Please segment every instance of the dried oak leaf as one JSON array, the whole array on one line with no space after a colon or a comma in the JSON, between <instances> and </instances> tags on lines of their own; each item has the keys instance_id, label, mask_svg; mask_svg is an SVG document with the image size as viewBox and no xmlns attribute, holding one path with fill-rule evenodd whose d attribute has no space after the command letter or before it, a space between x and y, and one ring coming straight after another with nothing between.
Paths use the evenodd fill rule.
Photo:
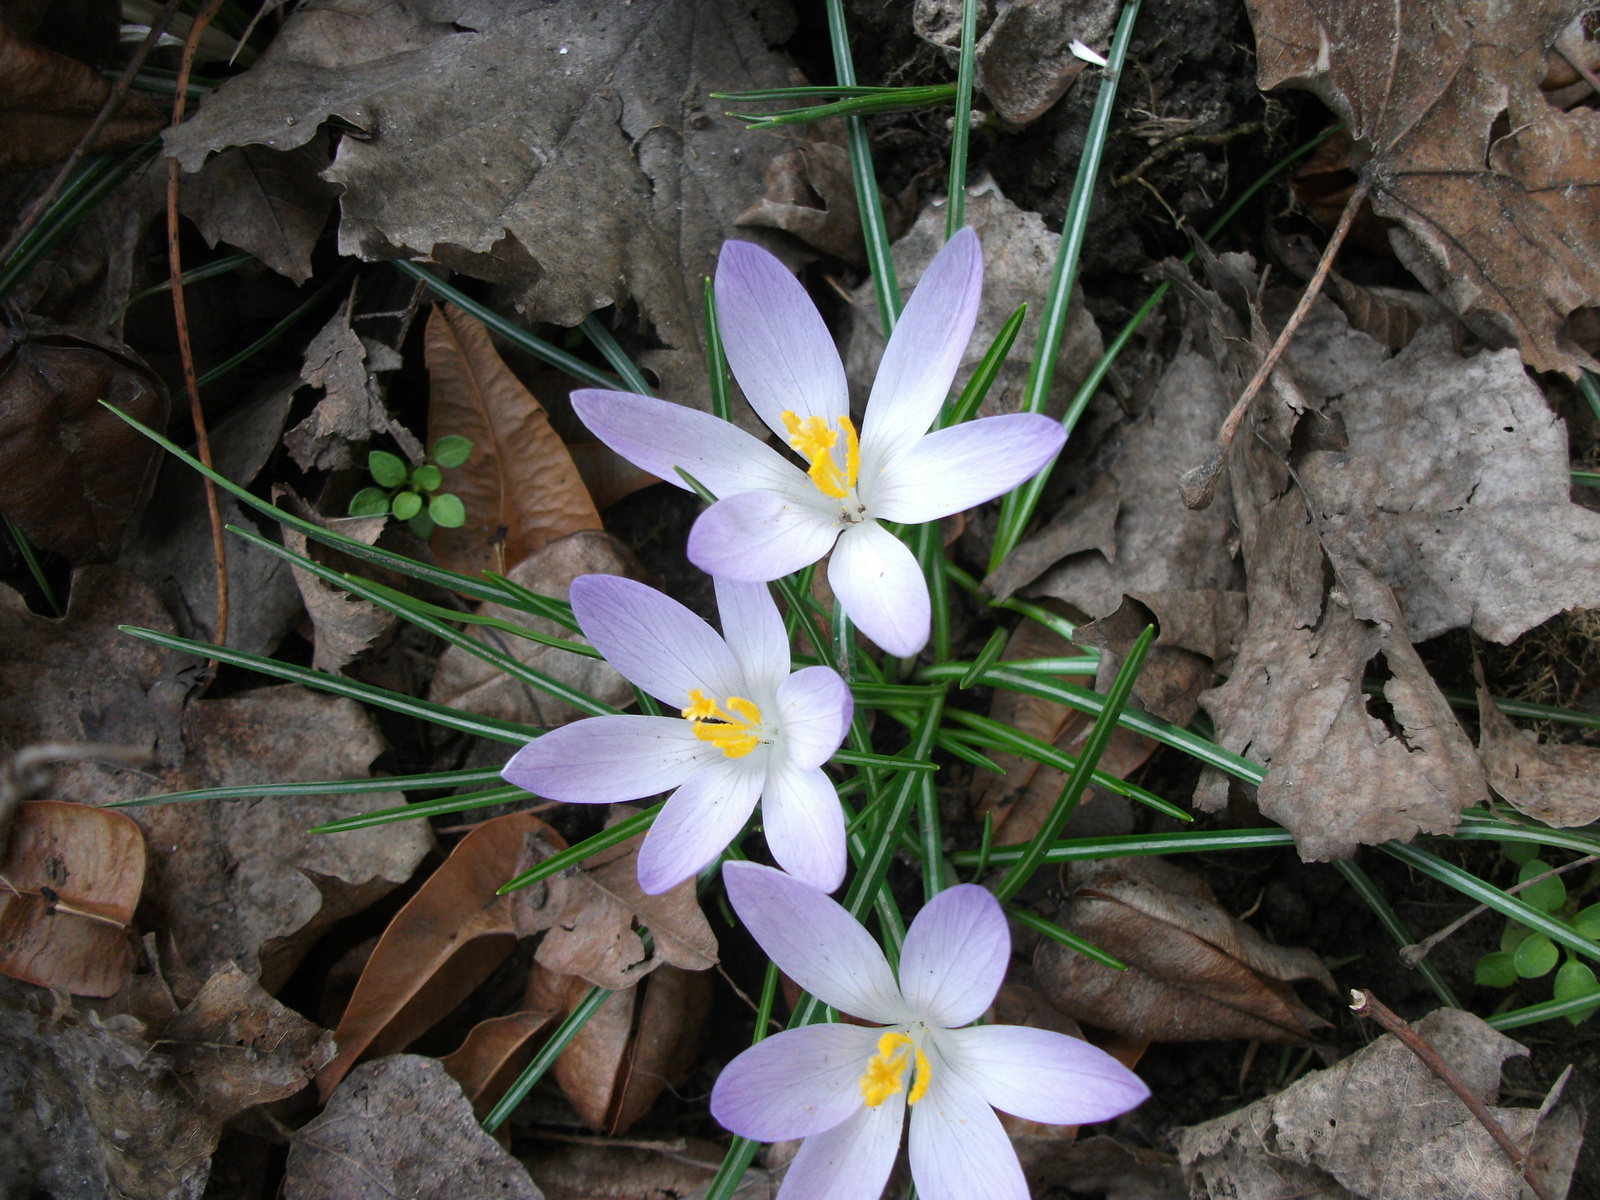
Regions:
<instances>
[{"instance_id":1,"label":"dried oak leaf","mask_svg":"<svg viewBox=\"0 0 1600 1200\"><path fill-rule=\"evenodd\" d=\"M1157 1151L1127 1146L1103 1134L1066 1145L1037 1138L1013 1142L1033 1195L1046 1195L1058 1188L1077 1194L1103 1195L1105 1200L1191 1200L1177 1159Z\"/></svg>"},{"instance_id":2,"label":"dried oak leaf","mask_svg":"<svg viewBox=\"0 0 1600 1200\"><path fill-rule=\"evenodd\" d=\"M160 448L100 405L102 400L152 428L165 429L170 405L164 384L129 348L90 329L44 326L24 330L0 329L0 508L36 543L76 563L116 558L128 526L149 499L160 461Z\"/></svg>"},{"instance_id":3,"label":"dried oak leaf","mask_svg":"<svg viewBox=\"0 0 1600 1200\"><path fill-rule=\"evenodd\" d=\"M954 386L963 387L1006 320L1021 303L1029 307L1015 341L979 412L982 417L1019 410L1060 237L1048 230L1039 214L1018 209L989 182L967 190L966 222L980 237L984 260L984 286L973 335L963 355ZM1043 411L1059 417L1103 350L1099 329L1075 292L1057 350L1056 371ZM871 281L854 290L844 342L844 358L848 380L859 405L869 392L885 347ZM923 210L909 232L891 247L901 297L908 296L944 243L945 209L931 206Z\"/></svg>"},{"instance_id":4,"label":"dried oak leaf","mask_svg":"<svg viewBox=\"0 0 1600 1200\"><path fill-rule=\"evenodd\" d=\"M773 157L767 166L764 196L737 218L738 226L775 228L793 234L809 246L858 267L866 267L866 251L847 148L832 141L807 140ZM916 187L914 183L897 199L881 198L887 234L891 241L900 238L915 216Z\"/></svg>"},{"instance_id":5,"label":"dried oak leaf","mask_svg":"<svg viewBox=\"0 0 1600 1200\"><path fill-rule=\"evenodd\" d=\"M1571 311L1600 301L1600 214L1593 195L1600 180L1600 113L1584 107L1562 112L1540 92L1546 50L1573 17L1572 5L1546 0L1504 9L1490 0L1407 0L1380 8L1360 0L1250 0L1248 6L1258 42L1258 84L1264 91L1287 85L1313 92L1343 119L1365 160L1361 167L1377 215L1399 222L1390 238L1402 260L1431 292L1492 345L1516 346L1530 367L1571 374L1600 364L1560 336Z\"/></svg>"},{"instance_id":6,"label":"dried oak leaf","mask_svg":"<svg viewBox=\"0 0 1600 1200\"><path fill-rule=\"evenodd\" d=\"M391 1200L400 1195L415 1200L543 1200L524 1168L479 1127L466 1097L438 1060L411 1055L394 1055L359 1066L336 1090L322 1113L292 1135L282 1193L284 1200Z\"/></svg>"},{"instance_id":7,"label":"dried oak leaf","mask_svg":"<svg viewBox=\"0 0 1600 1200\"><path fill-rule=\"evenodd\" d=\"M1308 978L1337 993L1327 969L1313 951L1269 944L1249 926L1226 913L1200 878L1155 858L1072 864L1063 874L1067 896L1057 922L1124 962L1128 970L1116 971L1046 938L1034 953L1037 987L1056 1009L1080 1021L1153 1042L1234 1038L1307 1045L1324 1022L1298 1002L1288 982Z\"/></svg>"},{"instance_id":8,"label":"dried oak leaf","mask_svg":"<svg viewBox=\"0 0 1600 1200\"><path fill-rule=\"evenodd\" d=\"M466 462L446 475L446 488L463 500L467 522L457 529L437 528L429 541L441 566L471 575L487 570L502 574L548 543L572 533L602 528L596 507L572 459L539 402L503 362L481 321L453 305L434 307L426 326L425 350L430 386L429 433L434 439L453 434L473 441L473 452Z\"/></svg>"},{"instance_id":9,"label":"dried oak leaf","mask_svg":"<svg viewBox=\"0 0 1600 1200\"><path fill-rule=\"evenodd\" d=\"M33 984L84 996L111 996L124 985L132 965L129 930L145 876L145 844L138 826L127 816L87 805L44 801L20 804L10 830L10 847L0 864L0 973Z\"/></svg>"},{"instance_id":10,"label":"dried oak leaf","mask_svg":"<svg viewBox=\"0 0 1600 1200\"><path fill-rule=\"evenodd\" d=\"M1518 1172L1461 1100L1392 1034L1387 1034L1333 1067L1311 1073L1286 1090L1226 1116L1174 1132L1180 1159L1194 1196L1202 1200L1275 1200L1286 1195L1371 1198L1405 1196L1409 1200L1518 1200L1527 1194ZM1413 1025L1486 1106L1495 1104L1503 1061L1529 1052L1469 1013L1439 1008ZM1525 1146L1532 1137L1531 1159L1550 1166L1542 1181L1554 1195L1565 1195L1581 1135L1581 1119L1567 1106L1540 1122L1538 1108L1489 1108L1513 1141Z\"/></svg>"},{"instance_id":11,"label":"dried oak leaf","mask_svg":"<svg viewBox=\"0 0 1600 1200\"><path fill-rule=\"evenodd\" d=\"M313 669L336 672L396 626L399 617L391 611L332 584L297 564L291 564L291 572L313 627ZM388 515L327 519L287 488L273 487L273 501L302 518L372 546L387 525ZM305 535L285 525L282 532L284 547L329 567L370 575L371 565L358 563L339 551L309 541Z\"/></svg>"},{"instance_id":12,"label":"dried oak leaf","mask_svg":"<svg viewBox=\"0 0 1600 1200\"><path fill-rule=\"evenodd\" d=\"M386 410L376 378L377 365L367 363L367 347L351 327L352 297L327 323L306 348L301 375L303 381L326 392L310 415L286 433L283 443L302 470L341 468L353 464L350 445L369 440L376 433L395 433L397 428Z\"/></svg>"},{"instance_id":13,"label":"dried oak leaf","mask_svg":"<svg viewBox=\"0 0 1600 1200\"><path fill-rule=\"evenodd\" d=\"M474 1115L481 1121L506 1092L530 1060L535 1048L532 1040L552 1026L556 1018L555 1012L524 1010L479 1022L469 1032L462 1045L440 1060L449 1075L459 1083L473 1107Z\"/></svg>"},{"instance_id":14,"label":"dried oak leaf","mask_svg":"<svg viewBox=\"0 0 1600 1200\"><path fill-rule=\"evenodd\" d=\"M726 1153L723 1145L701 1138L678 1138L670 1141L615 1144L593 1139L541 1138L533 1152L522 1159L547 1200L670 1200L688 1196L709 1183Z\"/></svg>"},{"instance_id":15,"label":"dried oak leaf","mask_svg":"<svg viewBox=\"0 0 1600 1200\"><path fill-rule=\"evenodd\" d=\"M1479 661L1474 660L1480 728L1478 751L1491 788L1518 811L1557 828L1589 825L1600 817L1600 750L1580 745L1541 744L1536 734L1518 728L1506 718L1488 691Z\"/></svg>"},{"instance_id":16,"label":"dried oak leaf","mask_svg":"<svg viewBox=\"0 0 1600 1200\"><path fill-rule=\"evenodd\" d=\"M699 328L703 284L723 239L741 234L735 220L761 192L763 165L783 140L724 120L710 94L787 85L788 67L769 45L750 6L727 0L680 0L652 5L572 0L530 7L473 0L340 0L294 13L254 67L208 96L196 117L168 134L167 148L189 172L199 169L207 153L255 143L288 150L308 141L322 121L337 114L366 136L344 137L324 178L343 187L340 251L368 258L429 257L445 266L508 287L530 319L572 325L597 308L632 297L663 348L643 356L668 395L709 407ZM780 235L766 235L781 254Z\"/></svg>"},{"instance_id":17,"label":"dried oak leaf","mask_svg":"<svg viewBox=\"0 0 1600 1200\"><path fill-rule=\"evenodd\" d=\"M597 511L602 511L634 492L659 482L658 478L640 469L598 440L570 443L566 448Z\"/></svg>"}]
</instances>

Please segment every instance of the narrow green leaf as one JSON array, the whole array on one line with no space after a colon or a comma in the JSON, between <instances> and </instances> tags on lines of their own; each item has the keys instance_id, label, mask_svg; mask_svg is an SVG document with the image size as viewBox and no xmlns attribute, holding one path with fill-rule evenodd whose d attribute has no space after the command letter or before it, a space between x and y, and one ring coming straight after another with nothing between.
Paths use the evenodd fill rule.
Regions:
<instances>
[{"instance_id":1,"label":"narrow green leaf","mask_svg":"<svg viewBox=\"0 0 1600 1200\"><path fill-rule=\"evenodd\" d=\"M612 993L608 989L592 986L573 1010L544 1044L502 1098L482 1121L482 1129L491 1134L495 1133L592 1017L597 1013Z\"/></svg>"},{"instance_id":2,"label":"narrow green leaf","mask_svg":"<svg viewBox=\"0 0 1600 1200\"><path fill-rule=\"evenodd\" d=\"M747 128L754 130L772 129L790 125L807 124L832 118L859 119L864 115L910 111L943 105L956 98L957 86L945 84L885 89L867 94L850 96L828 103L768 114L729 112L725 114L728 118L748 122Z\"/></svg>"},{"instance_id":3,"label":"narrow green leaf","mask_svg":"<svg viewBox=\"0 0 1600 1200\"><path fill-rule=\"evenodd\" d=\"M961 31L947 196L946 240L954 236L964 224L964 207L975 57L977 0L962 0Z\"/></svg>"},{"instance_id":4,"label":"narrow green leaf","mask_svg":"<svg viewBox=\"0 0 1600 1200\"><path fill-rule=\"evenodd\" d=\"M1009 918L1089 958L1115 970L1123 971L1127 970L1126 964L1087 941L1017 905L1005 904L1004 909Z\"/></svg>"},{"instance_id":5,"label":"narrow green leaf","mask_svg":"<svg viewBox=\"0 0 1600 1200\"><path fill-rule=\"evenodd\" d=\"M1333 864L1401 948L1416 942L1410 930L1394 911L1381 891L1365 872L1351 860L1337 860ZM1445 1005L1455 1008L1462 1007L1456 996L1431 962L1424 958L1417 965L1417 970Z\"/></svg>"},{"instance_id":6,"label":"narrow green leaf","mask_svg":"<svg viewBox=\"0 0 1600 1200\"><path fill-rule=\"evenodd\" d=\"M663 806L663 801L621 821L563 851L553 855L534 867L514 877L499 888L497 894L502 895L524 888L578 864L595 854L618 845L647 830Z\"/></svg>"},{"instance_id":7,"label":"narrow green leaf","mask_svg":"<svg viewBox=\"0 0 1600 1200\"><path fill-rule=\"evenodd\" d=\"M618 374L628 390L644 396L654 396L654 392L640 371L603 323L591 312L584 319L580 326L586 336Z\"/></svg>"},{"instance_id":8,"label":"narrow green leaf","mask_svg":"<svg viewBox=\"0 0 1600 1200\"><path fill-rule=\"evenodd\" d=\"M181 279L185 286L229 273L257 261L256 256L246 252L239 252L206 264L186 270L182 274ZM171 280L167 279L133 295L114 312L107 325L112 327L134 305L144 300L169 292L171 288Z\"/></svg>"},{"instance_id":9,"label":"narrow green leaf","mask_svg":"<svg viewBox=\"0 0 1600 1200\"><path fill-rule=\"evenodd\" d=\"M959 690L969 690L978 680L999 658L1011 633L1004 626L997 626L992 633L977 657L962 675L957 685Z\"/></svg>"},{"instance_id":10,"label":"narrow green leaf","mask_svg":"<svg viewBox=\"0 0 1600 1200\"><path fill-rule=\"evenodd\" d=\"M1018 335L1026 314L1026 303L1018 306L1006 320L955 402L946 406L939 423L940 429L970 420L986 397Z\"/></svg>"},{"instance_id":11,"label":"narrow green leaf","mask_svg":"<svg viewBox=\"0 0 1600 1200\"><path fill-rule=\"evenodd\" d=\"M602 657L599 651L587 643L544 634L530 628L499 618L447 608L424 601L361 576L346 573L340 576L341 587L356 583L373 593L385 597L386 606L391 606L394 611L404 608L436 619L483 626L583 657L598 659Z\"/></svg>"},{"instance_id":12,"label":"narrow green leaf","mask_svg":"<svg viewBox=\"0 0 1600 1200\"><path fill-rule=\"evenodd\" d=\"M721 338L712 278L708 276L704 281L704 308L706 355L712 414L725 421L732 421L728 382L728 370Z\"/></svg>"},{"instance_id":13,"label":"narrow green leaf","mask_svg":"<svg viewBox=\"0 0 1600 1200\"><path fill-rule=\"evenodd\" d=\"M834 753L830 761L844 765L878 767L891 771L911 771L931 774L939 770L937 764L896 755L857 752L853 750L840 749Z\"/></svg>"},{"instance_id":14,"label":"narrow green leaf","mask_svg":"<svg viewBox=\"0 0 1600 1200\"><path fill-rule=\"evenodd\" d=\"M333 834L405 821L422 819L519 801L532 798L532 794L519 787L507 785L481 791L452 796L431 801L411 803L342 818L308 829L312 834Z\"/></svg>"},{"instance_id":15,"label":"narrow green leaf","mask_svg":"<svg viewBox=\"0 0 1600 1200\"><path fill-rule=\"evenodd\" d=\"M46 576L31 544L23 532L7 515L0 513L8 533L12 541L34 581L55 616L61 617L64 613Z\"/></svg>"},{"instance_id":16,"label":"narrow green leaf","mask_svg":"<svg viewBox=\"0 0 1600 1200\"><path fill-rule=\"evenodd\" d=\"M1575 1016L1592 1012L1596 1001L1593 997L1580 996L1571 999L1550 1001L1512 1010L1484 1018L1486 1024L1503 1032L1508 1030L1563 1017L1570 1019Z\"/></svg>"},{"instance_id":17,"label":"narrow green leaf","mask_svg":"<svg viewBox=\"0 0 1600 1200\"><path fill-rule=\"evenodd\" d=\"M201 373L196 380L197 387L204 387L229 373L273 345L315 308L336 292L344 290L353 271L346 267L257 339L222 362Z\"/></svg>"},{"instance_id":18,"label":"narrow green leaf","mask_svg":"<svg viewBox=\"0 0 1600 1200\"><path fill-rule=\"evenodd\" d=\"M1276 828L1254 828L1238 830L1203 830L1077 839L1056 843L1047 849L1043 860L1051 864L1109 858L1291 847L1295 844L1288 830ZM1023 846L1001 846L991 849L988 866L1004 866L1016 863L1023 853ZM981 852L961 851L951 856L957 866L972 867L978 864Z\"/></svg>"},{"instance_id":19,"label":"narrow green leaf","mask_svg":"<svg viewBox=\"0 0 1600 1200\"><path fill-rule=\"evenodd\" d=\"M397 791L427 790L496 782L500 779L499 768L475 768L471 769L402 776L286 783L269 782L190 790L110 803L106 807L145 807L153 805L211 800L333 794L355 794Z\"/></svg>"}]
</instances>

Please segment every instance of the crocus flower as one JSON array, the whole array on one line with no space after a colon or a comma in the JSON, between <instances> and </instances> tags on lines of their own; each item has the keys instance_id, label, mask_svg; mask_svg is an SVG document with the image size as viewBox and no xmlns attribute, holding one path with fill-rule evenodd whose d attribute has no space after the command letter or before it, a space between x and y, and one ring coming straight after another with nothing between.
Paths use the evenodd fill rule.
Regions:
<instances>
[{"instance_id":1,"label":"crocus flower","mask_svg":"<svg viewBox=\"0 0 1600 1200\"><path fill-rule=\"evenodd\" d=\"M582 633L627 680L671 707L679 716L614 715L584 719L548 732L519 750L502 771L508 781L544 797L571 803L621 803L676 788L656 818L638 854L638 879L646 893L659 894L697 873L730 843L761 799L768 848L784 868L818 888L831 891L842 882L846 859L844 819L837 792L821 766L838 748L850 723L854 704L845 681L829 667L809 667L790 674L789 639L766 584L714 580L724 637L680 603L644 585L615 576L587 575L573 580L569 598Z\"/></svg>"},{"instance_id":2,"label":"crocus flower","mask_svg":"<svg viewBox=\"0 0 1600 1200\"><path fill-rule=\"evenodd\" d=\"M1080 1124L1109 1119L1141 1103L1150 1092L1139 1078L1103 1051L1066 1035L1030 1027L991 1025L962 1028L984 1014L1003 981L1010 952L1009 928L997 900L980 886L961 885L939 893L917 915L905 937L897 982L881 950L863 927L833 900L772 868L729 861L722 874L732 907L770 958L801 987L835 1009L881 1025L819 1024L778 1033L738 1055L720 1074L711 1096L711 1113L727 1129L758 1142L804 1138L786 1175L777 1200L877 1200L896 1158L905 1111L910 1107L909 1161L918 1194L926 1200L1027 1200L1029 1192L1011 1144L993 1109L1043 1123Z\"/></svg>"},{"instance_id":3,"label":"crocus flower","mask_svg":"<svg viewBox=\"0 0 1600 1200\"><path fill-rule=\"evenodd\" d=\"M624 392L576 390L571 399L583 422L610 448L664 480L686 486L675 469L680 466L720 499L696 520L687 545L690 561L710 574L748 581L770 581L819 560L832 549L827 579L844 609L863 632L890 653L909 656L924 647L930 630L930 596L913 554L880 521L923 523L972 507L1024 482L1060 450L1065 437L1059 423L1041 415L1017 414L992 417L929 433L951 386L974 325L982 280L982 250L975 234L966 228L951 239L927 268L888 342L858 433L850 417L846 375L828 330L800 284L776 258L752 243L724 242L716 274L715 295L722 337L731 369L761 420L810 465L804 472L764 442L701 411Z\"/></svg>"}]
</instances>

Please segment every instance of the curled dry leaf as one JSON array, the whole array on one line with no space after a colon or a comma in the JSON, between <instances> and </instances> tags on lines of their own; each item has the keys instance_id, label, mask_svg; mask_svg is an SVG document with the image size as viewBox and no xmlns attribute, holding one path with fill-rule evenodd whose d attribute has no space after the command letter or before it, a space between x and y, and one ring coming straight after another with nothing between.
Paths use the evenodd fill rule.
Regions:
<instances>
[{"instance_id":1,"label":"curled dry leaf","mask_svg":"<svg viewBox=\"0 0 1600 1200\"><path fill-rule=\"evenodd\" d=\"M658 478L638 468L598 440L570 444L566 448L597 511L602 511L634 492L659 482Z\"/></svg>"},{"instance_id":2,"label":"curled dry leaf","mask_svg":"<svg viewBox=\"0 0 1600 1200\"><path fill-rule=\"evenodd\" d=\"M330 583L294 563L290 569L314 628L313 669L336 672L392 629L399 619L395 613ZM273 500L296 515L371 546L385 529L388 515L326 519L286 488L273 488ZM374 568L320 543L312 543L301 533L285 525L282 534L285 547L325 565L370 576Z\"/></svg>"},{"instance_id":3,"label":"curled dry leaf","mask_svg":"<svg viewBox=\"0 0 1600 1200\"><path fill-rule=\"evenodd\" d=\"M582 1120L595 1130L611 1135L620 1134L646 1113L665 1087L679 1082L691 1071L706 1037L713 985L709 973L663 966L630 988L611 994L558 1057L554 1067L555 1077ZM537 965L529 979L524 1006L533 1009L555 1008L569 1014L591 986L578 976L562 976Z\"/></svg>"},{"instance_id":4,"label":"curled dry leaf","mask_svg":"<svg viewBox=\"0 0 1600 1200\"><path fill-rule=\"evenodd\" d=\"M1311 1073L1286 1090L1226 1116L1175 1132L1180 1158L1194 1196L1206 1200L1272 1200L1287 1195L1371 1198L1404 1196L1411 1200L1519 1200L1527 1193L1516 1169L1459 1098L1391 1033L1334 1066ZM1493 1106L1499 1092L1502 1062L1529 1052L1469 1013L1439 1008L1415 1024L1415 1029L1454 1068L1481 1102ZM1553 1194L1565 1195L1581 1137L1581 1117L1565 1106L1541 1122L1538 1108L1489 1108L1512 1139L1524 1147L1533 1139L1530 1157L1551 1167L1542 1180Z\"/></svg>"},{"instance_id":5,"label":"curled dry leaf","mask_svg":"<svg viewBox=\"0 0 1600 1200\"><path fill-rule=\"evenodd\" d=\"M724 1146L701 1138L682 1138L655 1143L639 1142L616 1144L595 1140L541 1138L533 1153L523 1159L547 1200L667 1200L687 1196L710 1182L725 1155Z\"/></svg>"},{"instance_id":6,"label":"curled dry leaf","mask_svg":"<svg viewBox=\"0 0 1600 1200\"><path fill-rule=\"evenodd\" d=\"M1153 1150L1127 1146L1103 1134L1063 1146L1061 1142L1036 1139L1012 1140L1033 1195L1045 1195L1058 1188L1077 1194L1103 1195L1105 1200L1190 1200L1190 1193L1176 1158Z\"/></svg>"},{"instance_id":7,"label":"curled dry leaf","mask_svg":"<svg viewBox=\"0 0 1600 1200\"><path fill-rule=\"evenodd\" d=\"M602 528L595 503L543 407L500 358L483 323L454 305L434 307L426 326L425 352L430 382L429 434L434 439L450 434L471 439L474 451L465 463L446 474L446 489L459 496L466 510L466 523L457 529L436 528L430 543L441 566L472 575L486 570L503 574L548 543L572 533Z\"/></svg>"},{"instance_id":8,"label":"curled dry leaf","mask_svg":"<svg viewBox=\"0 0 1600 1200\"><path fill-rule=\"evenodd\" d=\"M283 443L302 470L324 470L352 466L351 444L368 441L375 433L392 433L404 442L409 436L389 418L376 377L378 362L369 363L367 347L351 327L352 296L307 345L301 372L303 382L326 392L310 415L286 433Z\"/></svg>"},{"instance_id":9,"label":"curled dry leaf","mask_svg":"<svg viewBox=\"0 0 1600 1200\"><path fill-rule=\"evenodd\" d=\"M284 1200L393 1200L398 1196L427 1200L541 1200L541 1195L522 1166L478 1126L467 1098L438 1060L411 1055L394 1055L359 1066L337 1089L321 1114L293 1134L282 1191Z\"/></svg>"},{"instance_id":10,"label":"curled dry leaf","mask_svg":"<svg viewBox=\"0 0 1600 1200\"><path fill-rule=\"evenodd\" d=\"M1232 1038L1307 1045L1324 1022L1299 1002L1288 985L1292 980L1314 979L1333 995L1338 992L1325 966L1311 950L1273 946L1243 922L1226 914L1200 878L1155 858L1072 864L1062 875L1068 894L1057 918L1059 924L1121 960L1129 969L1117 972L1050 939L1041 941L1034 957L1037 986L1054 1007L1082 1022L1153 1041L1183 1041Z\"/></svg>"},{"instance_id":11,"label":"curled dry leaf","mask_svg":"<svg viewBox=\"0 0 1600 1200\"><path fill-rule=\"evenodd\" d=\"M1147 626L1154 626L1158 632L1133 688L1133 701L1145 711L1179 726L1187 725L1198 709L1198 696L1214 679L1213 661L1229 661L1245 625L1245 598L1243 593L1215 591L1180 591L1126 596L1115 612L1079 627L1072 636L1075 644L1097 648L1101 656L1095 687L1108 693L1126 654Z\"/></svg>"},{"instance_id":12,"label":"curled dry leaf","mask_svg":"<svg viewBox=\"0 0 1600 1200\"><path fill-rule=\"evenodd\" d=\"M130 926L145 876L145 843L139 828L127 816L86 805L44 801L20 805L11 827L9 852L0 861L0 973L40 986L86 996L111 996L123 986L131 967Z\"/></svg>"},{"instance_id":13,"label":"curled dry leaf","mask_svg":"<svg viewBox=\"0 0 1600 1200\"><path fill-rule=\"evenodd\" d=\"M812 248L837 257L856 267L866 266L866 252L848 153L844 146L833 141L807 140L773 157L767 166L764 197L738 217L738 226L775 228L793 234ZM910 225L915 213L916 188L913 182L898 199L881 198L887 235L891 241L898 239Z\"/></svg>"},{"instance_id":14,"label":"curled dry leaf","mask_svg":"<svg viewBox=\"0 0 1600 1200\"><path fill-rule=\"evenodd\" d=\"M32 541L76 563L115 558L125 531L149 498L159 464L160 448L100 405L102 400L154 429L165 429L169 410L167 391L160 379L129 348L89 329L46 326L0 332L0 507Z\"/></svg>"},{"instance_id":15,"label":"curled dry leaf","mask_svg":"<svg viewBox=\"0 0 1600 1200\"><path fill-rule=\"evenodd\" d=\"M451 647L441 656L431 685L430 700L466 711L538 727L554 727L579 718L583 713L564 701L529 686L460 647ZM610 533L595 530L576 533L547 544L508 572L510 581L545 596L566 600L573 579L582 574L600 573L639 578L645 573L632 551ZM631 685L605 660L578 655L487 627L467 626L467 635L507 653L528 666L604 702L622 707L633 697ZM550 620L488 602L479 606L478 613L526 627L546 636L578 641L580 635Z\"/></svg>"},{"instance_id":16,"label":"curled dry leaf","mask_svg":"<svg viewBox=\"0 0 1600 1200\"><path fill-rule=\"evenodd\" d=\"M1589 825L1600 818L1600 750L1582 745L1542 745L1534 733L1519 729L1506 718L1487 689L1480 662L1474 659L1480 729L1478 750L1491 788L1521 813L1558 828Z\"/></svg>"},{"instance_id":17,"label":"curled dry leaf","mask_svg":"<svg viewBox=\"0 0 1600 1200\"><path fill-rule=\"evenodd\" d=\"M473 1106L474 1116L481 1121L511 1086L531 1058L534 1050L533 1039L553 1025L556 1014L548 1011L521 1011L481 1021L471 1029L460 1047L440 1060L445 1069L458 1083Z\"/></svg>"}]
</instances>

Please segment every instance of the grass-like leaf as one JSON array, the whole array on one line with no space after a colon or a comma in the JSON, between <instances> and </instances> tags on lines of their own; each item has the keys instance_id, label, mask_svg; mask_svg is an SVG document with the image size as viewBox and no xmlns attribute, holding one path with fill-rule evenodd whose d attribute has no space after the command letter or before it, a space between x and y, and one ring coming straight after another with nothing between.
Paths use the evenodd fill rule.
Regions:
<instances>
[{"instance_id":1,"label":"grass-like leaf","mask_svg":"<svg viewBox=\"0 0 1600 1200\"><path fill-rule=\"evenodd\" d=\"M591 312L584 319L580 326L586 336L618 374L627 390L653 398L655 393L639 369L600 320Z\"/></svg>"},{"instance_id":2,"label":"grass-like leaf","mask_svg":"<svg viewBox=\"0 0 1600 1200\"><path fill-rule=\"evenodd\" d=\"M153 805L211 800L332 794L354 794L435 789L496 782L501 778L498 768L474 768L413 775L302 782L272 782L190 790L116 802L106 807L144 807Z\"/></svg>"},{"instance_id":3,"label":"grass-like leaf","mask_svg":"<svg viewBox=\"0 0 1600 1200\"><path fill-rule=\"evenodd\" d=\"M1087 941L1019 906L1007 904L1003 906L1009 918L1069 948L1110 968L1121 971L1126 970L1126 964Z\"/></svg>"},{"instance_id":4,"label":"grass-like leaf","mask_svg":"<svg viewBox=\"0 0 1600 1200\"><path fill-rule=\"evenodd\" d=\"M47 578L31 544L23 532L7 514L0 513L13 544L22 558L30 574L55 616L60 617L65 614Z\"/></svg>"},{"instance_id":5,"label":"grass-like leaf","mask_svg":"<svg viewBox=\"0 0 1600 1200\"><path fill-rule=\"evenodd\" d=\"M1369 876L1355 862L1348 860L1336 860L1334 865L1400 947L1411 945L1416 941L1410 931ZM1462 1008L1461 1003L1432 963L1423 958L1417 965L1417 969L1442 1002L1452 1008Z\"/></svg>"},{"instance_id":6,"label":"grass-like leaf","mask_svg":"<svg viewBox=\"0 0 1600 1200\"><path fill-rule=\"evenodd\" d=\"M746 122L749 129L760 130L813 122L834 118L858 119L865 115L909 111L948 104L957 98L957 85L936 85L865 89L819 89L825 94L838 94L844 91L863 93L846 96L831 102L767 114L727 112L726 117ZM789 89L789 96L773 96L753 97L749 94L718 97L739 101L755 98L765 100L790 98L794 92L814 89Z\"/></svg>"},{"instance_id":7,"label":"grass-like leaf","mask_svg":"<svg viewBox=\"0 0 1600 1200\"><path fill-rule=\"evenodd\" d=\"M964 206L975 59L977 0L963 0L957 77L947 193L946 239L953 237L964 224Z\"/></svg>"},{"instance_id":8,"label":"grass-like leaf","mask_svg":"<svg viewBox=\"0 0 1600 1200\"><path fill-rule=\"evenodd\" d=\"M972 418L986 397L1016 339L1026 315L1026 303L1018 306L1004 323L956 400L942 412L938 426L942 428L961 423Z\"/></svg>"},{"instance_id":9,"label":"grass-like leaf","mask_svg":"<svg viewBox=\"0 0 1600 1200\"><path fill-rule=\"evenodd\" d=\"M346 817L311 828L308 832L315 834L328 834L345 832L404 821L422 819L530 799L533 795L520 787L505 785L499 787L423 802L413 803Z\"/></svg>"}]
</instances>

